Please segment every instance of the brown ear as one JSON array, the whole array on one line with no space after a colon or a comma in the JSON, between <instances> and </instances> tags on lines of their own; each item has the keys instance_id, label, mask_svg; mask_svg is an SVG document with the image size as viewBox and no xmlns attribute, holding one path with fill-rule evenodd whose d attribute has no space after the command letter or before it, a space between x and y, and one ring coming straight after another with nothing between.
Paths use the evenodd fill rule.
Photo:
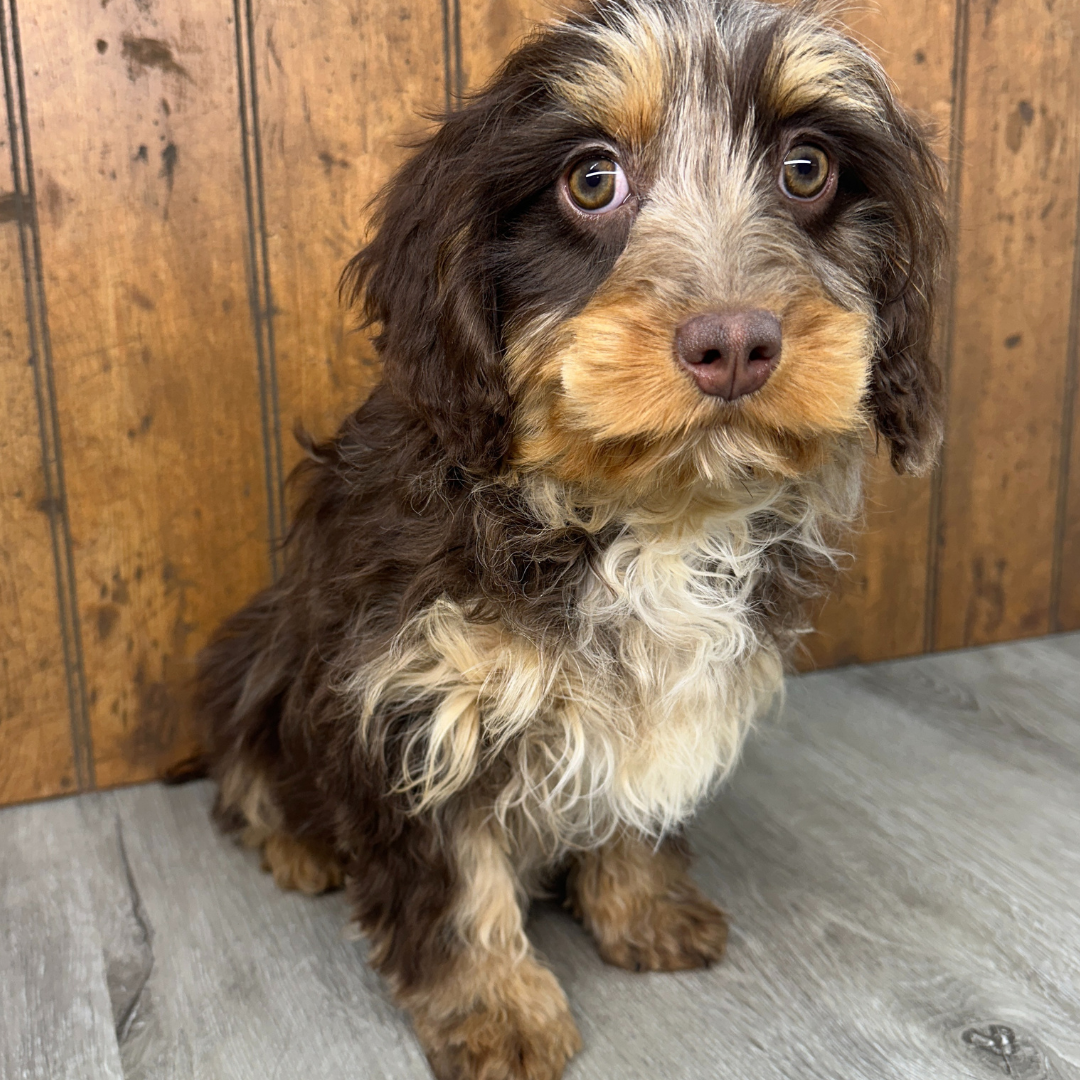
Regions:
<instances>
[{"instance_id":1,"label":"brown ear","mask_svg":"<svg viewBox=\"0 0 1080 1080\"><path fill-rule=\"evenodd\" d=\"M891 463L897 472L923 474L934 466L942 437L942 379L932 355L935 290L946 247L942 169L920 124L897 109L893 117L896 133L892 166L900 181L889 186L894 241L886 255L879 285L878 304L881 339L873 367L870 402L877 430L889 442Z\"/></svg>"},{"instance_id":2,"label":"brown ear","mask_svg":"<svg viewBox=\"0 0 1080 1080\"><path fill-rule=\"evenodd\" d=\"M483 262L486 238L476 235L485 217L477 212L475 187L471 185L468 164L484 117L476 104L450 117L396 175L378 199L375 239L351 260L342 276L341 293L351 303L363 298L364 326L379 325L375 345L384 363L384 376L394 394L426 423L453 466L489 474L508 452L510 400L502 369L494 298Z\"/></svg>"}]
</instances>

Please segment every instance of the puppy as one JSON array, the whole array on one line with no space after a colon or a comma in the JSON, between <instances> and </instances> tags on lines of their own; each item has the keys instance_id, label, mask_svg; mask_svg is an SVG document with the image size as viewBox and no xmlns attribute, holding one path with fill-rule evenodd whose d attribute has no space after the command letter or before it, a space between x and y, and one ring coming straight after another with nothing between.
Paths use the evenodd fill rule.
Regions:
<instances>
[{"instance_id":1,"label":"puppy","mask_svg":"<svg viewBox=\"0 0 1080 1080\"><path fill-rule=\"evenodd\" d=\"M437 1078L555 1080L581 1043L565 996L524 935L524 905L558 878L606 961L634 970L682 970L719 960L727 937L723 913L692 884L680 826L733 764L748 726L780 689L784 657L802 626L799 608L834 562L834 543L858 510L861 462L877 437L900 472L927 469L940 442L938 375L929 357L932 287L943 244L941 172L919 125L897 104L877 63L808 9L744 0L598 0L523 44L485 90L444 120L383 193L373 239L348 265L342 287L376 329L383 379L331 442L308 445L283 576L224 624L201 660L201 701L209 725L221 820L261 847L278 884L314 893L344 882L375 966L410 1016Z\"/></svg>"}]
</instances>

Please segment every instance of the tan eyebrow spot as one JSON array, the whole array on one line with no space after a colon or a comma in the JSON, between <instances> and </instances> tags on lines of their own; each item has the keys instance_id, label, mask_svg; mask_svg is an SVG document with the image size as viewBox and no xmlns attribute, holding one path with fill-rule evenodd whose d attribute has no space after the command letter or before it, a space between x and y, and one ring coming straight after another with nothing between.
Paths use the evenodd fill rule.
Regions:
<instances>
[{"instance_id":1,"label":"tan eyebrow spot","mask_svg":"<svg viewBox=\"0 0 1080 1080\"><path fill-rule=\"evenodd\" d=\"M833 38L823 38L820 33L801 27L792 30L775 42L765 76L766 83L770 88L770 107L781 117L789 116L813 105L827 102L862 112L877 112L877 106L873 97L865 91L865 73L861 74L854 69L865 66L865 61L854 49Z\"/></svg>"},{"instance_id":2,"label":"tan eyebrow spot","mask_svg":"<svg viewBox=\"0 0 1080 1080\"><path fill-rule=\"evenodd\" d=\"M633 26L633 36L614 31L598 32L596 36L605 54L603 61L585 61L571 73L555 81L554 90L580 115L625 145L634 148L641 148L654 137L661 124L666 96L668 60L659 27L644 23Z\"/></svg>"}]
</instances>

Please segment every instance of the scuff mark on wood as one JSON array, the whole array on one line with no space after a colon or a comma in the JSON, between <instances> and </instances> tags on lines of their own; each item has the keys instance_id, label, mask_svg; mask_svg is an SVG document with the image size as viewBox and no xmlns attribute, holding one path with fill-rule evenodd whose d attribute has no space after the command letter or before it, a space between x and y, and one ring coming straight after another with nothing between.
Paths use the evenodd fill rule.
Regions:
<instances>
[{"instance_id":1,"label":"scuff mark on wood","mask_svg":"<svg viewBox=\"0 0 1080 1080\"><path fill-rule=\"evenodd\" d=\"M154 38L125 35L122 39L122 55L127 62L129 78L133 81L152 67L167 74L176 75L189 81L193 81L185 68L175 60L171 49L165 42Z\"/></svg>"}]
</instances>

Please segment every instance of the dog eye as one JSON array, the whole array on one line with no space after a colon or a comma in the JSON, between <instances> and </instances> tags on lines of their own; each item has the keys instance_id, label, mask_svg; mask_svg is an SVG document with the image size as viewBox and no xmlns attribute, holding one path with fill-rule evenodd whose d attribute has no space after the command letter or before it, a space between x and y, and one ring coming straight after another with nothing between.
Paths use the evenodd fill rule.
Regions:
<instances>
[{"instance_id":1,"label":"dog eye","mask_svg":"<svg viewBox=\"0 0 1080 1080\"><path fill-rule=\"evenodd\" d=\"M792 198L802 200L812 200L821 194L828 183L830 172L830 161L828 155L819 147L812 144L800 144L795 146L786 154L781 172L780 185L785 194Z\"/></svg>"},{"instance_id":2,"label":"dog eye","mask_svg":"<svg viewBox=\"0 0 1080 1080\"><path fill-rule=\"evenodd\" d=\"M613 210L624 202L629 192L628 182L625 173L618 163L608 158L589 157L572 167L566 178L566 185L570 198L579 209L588 213L599 213Z\"/></svg>"}]
</instances>

